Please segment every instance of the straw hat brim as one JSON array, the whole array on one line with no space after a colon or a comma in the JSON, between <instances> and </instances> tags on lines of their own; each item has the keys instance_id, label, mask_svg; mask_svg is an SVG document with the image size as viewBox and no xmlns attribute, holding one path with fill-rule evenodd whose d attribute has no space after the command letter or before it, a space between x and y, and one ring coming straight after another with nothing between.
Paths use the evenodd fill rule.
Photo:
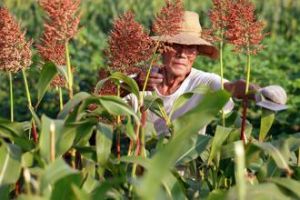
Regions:
<instances>
[{"instance_id":1,"label":"straw hat brim","mask_svg":"<svg viewBox=\"0 0 300 200\"><path fill-rule=\"evenodd\" d=\"M198 50L199 55L202 55L207 56L213 59L215 59L219 57L219 52L217 48L215 47L209 42L203 39L197 34L190 34L186 33L182 32L184 33L180 33L173 36L163 35L165 36L152 36L151 38L156 41L159 41L173 44L192 45L198 45L199 47L199 52Z\"/></svg>"}]
</instances>

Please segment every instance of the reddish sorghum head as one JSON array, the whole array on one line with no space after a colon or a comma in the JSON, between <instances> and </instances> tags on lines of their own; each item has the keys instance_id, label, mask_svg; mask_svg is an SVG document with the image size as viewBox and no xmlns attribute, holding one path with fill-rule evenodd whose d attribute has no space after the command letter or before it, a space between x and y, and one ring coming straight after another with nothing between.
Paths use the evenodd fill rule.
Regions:
<instances>
[{"instance_id":1,"label":"reddish sorghum head","mask_svg":"<svg viewBox=\"0 0 300 200\"><path fill-rule=\"evenodd\" d=\"M173 1L169 0L165 0L166 5L163 7L156 17L152 27L152 31L157 35L159 36L164 35L176 35L180 29L181 28L181 24L183 17L184 11L184 7L182 1L183 0L175 0Z\"/></svg>"},{"instance_id":2,"label":"reddish sorghum head","mask_svg":"<svg viewBox=\"0 0 300 200\"><path fill-rule=\"evenodd\" d=\"M7 72L11 72L15 73L19 71L24 68L29 67L31 63L31 56L32 54L30 49L31 43L26 41L25 37L25 33L21 32L20 26L6 8L0 8L0 39L1 37L0 44L0 70Z\"/></svg>"},{"instance_id":3,"label":"reddish sorghum head","mask_svg":"<svg viewBox=\"0 0 300 200\"><path fill-rule=\"evenodd\" d=\"M226 34L229 42L234 45L235 49L233 49L237 52L249 54L255 54L264 47L260 43L266 34L263 33L264 25L261 21L257 21L255 15L255 5L251 1L247 0L236 0L231 16L231 21L230 25Z\"/></svg>"},{"instance_id":4,"label":"reddish sorghum head","mask_svg":"<svg viewBox=\"0 0 300 200\"><path fill-rule=\"evenodd\" d=\"M114 70L120 71L126 74L131 67L136 66L145 61L149 60L153 52L153 42L147 33L145 33L142 25L135 21L133 12L127 12L121 17L114 21L113 28L109 36L108 42L109 46L106 52L108 57L109 62L109 66Z\"/></svg>"},{"instance_id":5,"label":"reddish sorghum head","mask_svg":"<svg viewBox=\"0 0 300 200\"><path fill-rule=\"evenodd\" d=\"M41 41L37 48L43 60L47 61L51 61L58 65L66 65L65 45L70 39L74 37L77 32L80 19L78 12L80 3L80 0L40 0L39 2L41 6L48 16L48 20L44 25L44 32ZM66 85L65 83L66 81L63 76L57 75L54 79L51 84L54 88L56 86L62 87Z\"/></svg>"},{"instance_id":6,"label":"reddish sorghum head","mask_svg":"<svg viewBox=\"0 0 300 200\"><path fill-rule=\"evenodd\" d=\"M228 27L232 21L232 16L231 16L233 12L234 1L230 0L213 0L213 7L209 14L209 17L212 24L212 28L203 33L201 33L211 41L225 41L225 37Z\"/></svg>"},{"instance_id":7,"label":"reddish sorghum head","mask_svg":"<svg viewBox=\"0 0 300 200\"><path fill-rule=\"evenodd\" d=\"M45 26L45 32L51 31L53 35L52 35L56 40L60 40L67 41L72 38L74 37L78 30L78 26L80 21L80 18L78 13L80 2L80 0L40 0L39 2L44 11L46 12L49 17L49 21L48 22Z\"/></svg>"}]
</instances>

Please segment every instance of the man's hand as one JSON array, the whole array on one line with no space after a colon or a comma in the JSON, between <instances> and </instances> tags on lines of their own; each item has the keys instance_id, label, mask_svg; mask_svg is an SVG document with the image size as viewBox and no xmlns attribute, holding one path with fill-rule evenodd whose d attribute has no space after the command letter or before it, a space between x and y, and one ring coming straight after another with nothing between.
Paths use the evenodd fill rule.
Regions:
<instances>
[{"instance_id":1,"label":"man's hand","mask_svg":"<svg viewBox=\"0 0 300 200\"><path fill-rule=\"evenodd\" d=\"M163 75L157 70L156 69L158 68L153 68L156 70L152 70L149 77L146 88L146 91L153 91L155 87L159 84L163 82ZM137 82L139 86L140 90L142 90L146 79L147 72L142 71L142 72L139 73L136 79Z\"/></svg>"},{"instance_id":2,"label":"man's hand","mask_svg":"<svg viewBox=\"0 0 300 200\"><path fill-rule=\"evenodd\" d=\"M232 82L228 82L224 83L224 87L227 91L231 93L233 97L240 99L242 99L246 97L245 91L246 87L246 81L244 80L239 80ZM247 97L250 99L254 100L255 98L255 94L260 88L259 86L254 84L250 84L249 87L248 93Z\"/></svg>"}]
</instances>

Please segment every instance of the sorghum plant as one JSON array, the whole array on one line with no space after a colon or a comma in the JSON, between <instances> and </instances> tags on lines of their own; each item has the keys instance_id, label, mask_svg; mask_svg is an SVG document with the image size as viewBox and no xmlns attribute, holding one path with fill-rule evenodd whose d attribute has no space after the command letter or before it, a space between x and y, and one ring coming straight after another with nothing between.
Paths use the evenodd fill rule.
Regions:
<instances>
[{"instance_id":1,"label":"sorghum plant","mask_svg":"<svg viewBox=\"0 0 300 200\"><path fill-rule=\"evenodd\" d=\"M247 0L237 0L233 7L231 14L231 21L228 27L227 36L230 43L234 45L234 50L239 53L243 53L247 55L246 70L246 83L245 94L247 95L249 93L249 89L251 66L251 55L255 55L255 54L264 47L260 43L265 36L264 32L263 34L264 25L261 21L257 20L255 14L255 5L251 1ZM245 128L247 108L247 97L243 103L243 118L241 135L241 139L246 140L245 132Z\"/></svg>"},{"instance_id":2,"label":"sorghum plant","mask_svg":"<svg viewBox=\"0 0 300 200\"><path fill-rule=\"evenodd\" d=\"M41 6L47 14L49 18L47 22L44 25L44 33L42 39L42 43L37 47L39 51L43 58L47 61L51 61L59 65L67 65L68 83L69 95L71 99L73 95L73 78L71 66L70 59L68 44L70 40L74 37L78 30L80 19L78 12L80 0L40 0L39 2ZM52 84L52 85L56 85L56 83L61 83L57 86L65 85L61 79L64 77L58 76Z\"/></svg>"},{"instance_id":3,"label":"sorghum plant","mask_svg":"<svg viewBox=\"0 0 300 200\"><path fill-rule=\"evenodd\" d=\"M15 120L14 119L13 112L13 94L12 77L12 73L16 73L22 70L23 75L26 88L26 92L28 100L29 106L31 106L30 96L27 81L25 73L25 69L30 66L31 62L31 52L30 48L31 44L31 41L26 41L24 32L22 32L20 26L6 8L0 8L0 39L1 37L0 44L0 70L8 73L10 81L10 92L11 114L11 121Z\"/></svg>"}]
</instances>

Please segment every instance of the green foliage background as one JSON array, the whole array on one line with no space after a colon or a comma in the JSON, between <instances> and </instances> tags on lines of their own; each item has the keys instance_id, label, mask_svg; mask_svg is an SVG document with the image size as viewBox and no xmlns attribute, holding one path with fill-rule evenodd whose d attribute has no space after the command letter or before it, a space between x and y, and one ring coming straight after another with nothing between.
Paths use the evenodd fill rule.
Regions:
<instances>
[{"instance_id":1,"label":"green foliage background","mask_svg":"<svg viewBox=\"0 0 300 200\"><path fill-rule=\"evenodd\" d=\"M282 112L277 115L277 120L270 133L277 134L290 134L300 131L300 118L298 111L300 108L300 73L299 69L300 59L300 55L298 52L300 45L299 23L300 11L300 1L296 0L271 0L267 1L255 0L258 15L266 24L266 32L269 33L267 37L264 41L265 49L252 59L252 82L264 86L272 84L278 84L282 86L286 89L289 98L288 103L290 107L289 110ZM151 21L156 13L165 2L162 0L82 0L80 30L76 37L71 44L71 49L72 65L76 67L75 81L76 91L91 91L96 83L98 78L98 69L106 67L104 53L106 47L107 35L111 29L113 19L127 10L133 10L136 15L136 19L147 27L150 27ZM5 5L14 13L21 25L27 32L28 39L32 38L35 44L39 42L39 38L42 32L43 26L44 14L38 5L36 0L0 0L0 5ZM230 80L244 78L244 58L231 52L230 47L226 47L225 60L225 77ZM14 76L16 120L23 120L29 118L26 106L26 98L21 73ZM185 0L185 6L186 10L192 10L199 13L201 22L203 27L209 27L209 21L207 15L211 6L211 0ZM6 74L0 73L0 101L1 117L9 118L8 83L8 79ZM52 92L48 93L40 109L48 115L53 117L58 110L58 95L54 88ZM39 74L39 58L35 51L34 62L29 71L29 76L32 94L36 94L36 85ZM218 61L212 61L203 57L199 57L196 62L195 67L206 71L218 73L219 69ZM254 126L260 123L258 118L260 110L256 107L252 107L251 117Z\"/></svg>"}]
</instances>

